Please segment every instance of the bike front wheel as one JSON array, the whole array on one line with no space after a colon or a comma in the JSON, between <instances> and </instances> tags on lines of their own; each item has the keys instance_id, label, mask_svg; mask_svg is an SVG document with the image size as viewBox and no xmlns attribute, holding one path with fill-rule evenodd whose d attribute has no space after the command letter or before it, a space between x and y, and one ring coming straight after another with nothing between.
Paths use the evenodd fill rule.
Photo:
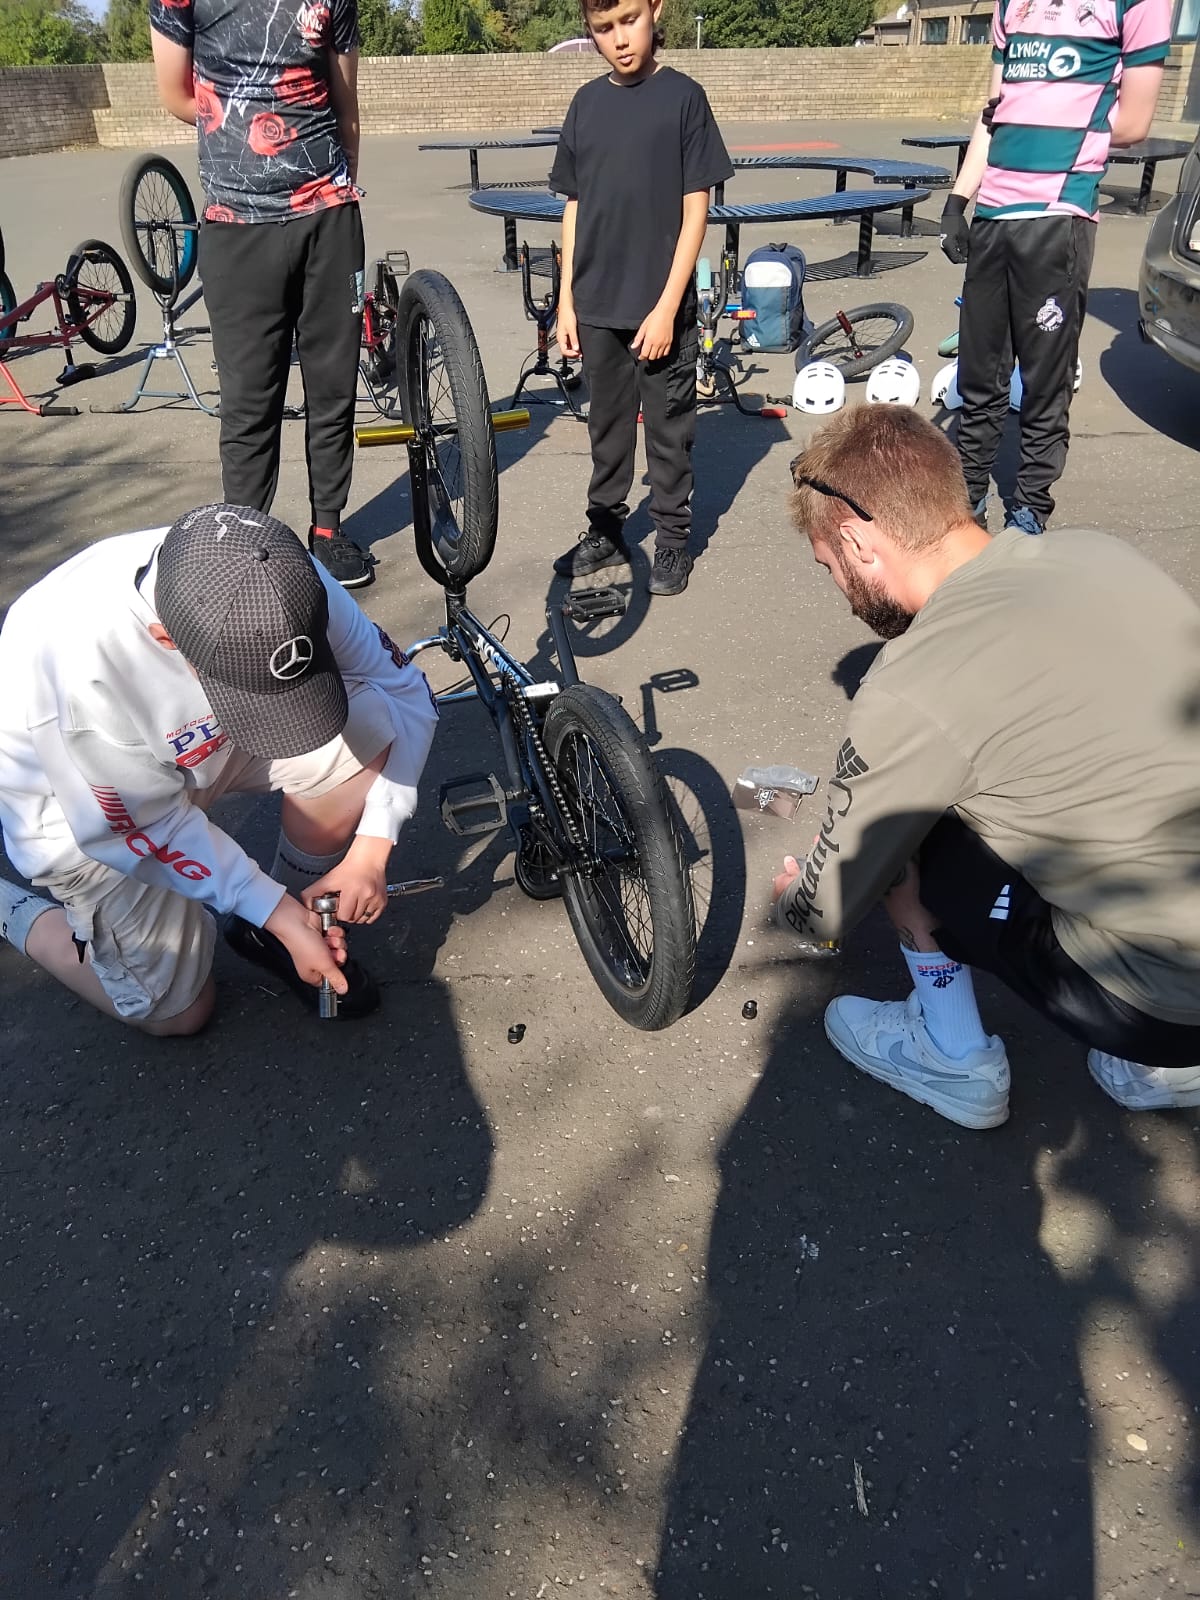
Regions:
<instances>
[{"instance_id":1,"label":"bike front wheel","mask_svg":"<svg viewBox=\"0 0 1200 1600\"><path fill-rule=\"evenodd\" d=\"M405 280L397 315L398 376L404 420L417 431L426 458L430 520L434 546L450 577L467 583L485 569L494 551L498 520L498 472L489 396L477 343L464 306L452 284L440 273L422 269Z\"/></svg>"},{"instance_id":2,"label":"bike front wheel","mask_svg":"<svg viewBox=\"0 0 1200 1600\"><path fill-rule=\"evenodd\" d=\"M877 303L838 313L835 317L820 325L802 342L796 357L797 370L814 361L828 362L837 368L847 380L864 376L883 361L899 352L913 332L914 318L909 309L896 303Z\"/></svg>"},{"instance_id":3,"label":"bike front wheel","mask_svg":"<svg viewBox=\"0 0 1200 1600\"><path fill-rule=\"evenodd\" d=\"M74 332L86 343L101 354L114 355L124 349L132 338L136 317L134 286L127 267L119 255L102 240L86 240L72 254L72 271L68 279L66 301Z\"/></svg>"},{"instance_id":4,"label":"bike front wheel","mask_svg":"<svg viewBox=\"0 0 1200 1600\"><path fill-rule=\"evenodd\" d=\"M163 156L148 152L134 159L123 177L118 204L122 243L136 273L150 289L161 296L176 296L187 286L196 270L198 259L198 234L196 209L185 179L177 167Z\"/></svg>"},{"instance_id":5,"label":"bike front wheel","mask_svg":"<svg viewBox=\"0 0 1200 1600\"><path fill-rule=\"evenodd\" d=\"M691 996L696 964L695 920L689 876L663 782L635 725L617 701L594 685L576 684L565 688L549 705L542 735L569 815L580 836L587 865L563 870L561 880L569 918L584 958L606 1000L625 1022L646 1032L666 1028L684 1014Z\"/></svg>"}]
</instances>

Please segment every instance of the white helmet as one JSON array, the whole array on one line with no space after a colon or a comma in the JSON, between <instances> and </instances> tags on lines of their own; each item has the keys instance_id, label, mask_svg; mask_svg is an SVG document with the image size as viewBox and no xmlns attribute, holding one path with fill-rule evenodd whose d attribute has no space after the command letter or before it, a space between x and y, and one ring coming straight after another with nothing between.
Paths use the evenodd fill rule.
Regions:
<instances>
[{"instance_id":1,"label":"white helmet","mask_svg":"<svg viewBox=\"0 0 1200 1600\"><path fill-rule=\"evenodd\" d=\"M919 373L912 362L896 357L885 360L871 371L866 392L867 403L882 403L914 406L920 399L921 388Z\"/></svg>"},{"instance_id":2,"label":"white helmet","mask_svg":"<svg viewBox=\"0 0 1200 1600\"><path fill-rule=\"evenodd\" d=\"M1081 358L1077 360L1073 385L1073 392L1078 392L1082 382L1083 370L1083 366Z\"/></svg>"},{"instance_id":3,"label":"white helmet","mask_svg":"<svg viewBox=\"0 0 1200 1600\"><path fill-rule=\"evenodd\" d=\"M807 414L824 415L839 411L845 403L845 382L841 371L829 362L815 361L798 370L794 385L792 403L795 408Z\"/></svg>"},{"instance_id":4,"label":"white helmet","mask_svg":"<svg viewBox=\"0 0 1200 1600\"><path fill-rule=\"evenodd\" d=\"M960 409L962 405L962 399L958 387L958 361L953 361L940 369L932 381L930 392L930 402L935 406L939 405L949 411Z\"/></svg>"}]
</instances>

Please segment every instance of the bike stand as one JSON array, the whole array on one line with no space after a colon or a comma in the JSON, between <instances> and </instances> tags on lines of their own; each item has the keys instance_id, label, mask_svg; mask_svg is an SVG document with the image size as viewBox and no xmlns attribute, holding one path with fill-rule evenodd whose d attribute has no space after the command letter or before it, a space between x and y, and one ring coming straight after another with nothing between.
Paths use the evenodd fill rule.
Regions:
<instances>
[{"instance_id":1,"label":"bike stand","mask_svg":"<svg viewBox=\"0 0 1200 1600\"><path fill-rule=\"evenodd\" d=\"M198 288L177 307L172 296L155 295L162 311L163 329L161 342L148 348L137 383L130 398L122 404L111 406L92 405L89 409L94 413L128 413L135 409L143 398L191 402L208 416L219 416L219 401L211 406L202 400L193 382L178 341L175 319L191 308L201 297L202 289ZM160 389L147 387L157 361L173 361L180 371L185 387L181 389Z\"/></svg>"},{"instance_id":2,"label":"bike stand","mask_svg":"<svg viewBox=\"0 0 1200 1600\"><path fill-rule=\"evenodd\" d=\"M580 410L570 390L578 385L579 375L572 370L568 358L563 356L557 367L552 366L549 359L550 334L556 319L561 279L561 250L553 242L550 247L551 284L546 294L539 300L533 295L530 251L527 243L523 243L519 257L522 279L522 294L526 315L535 323L537 330L536 360L534 366L522 370L509 409L515 409L530 379L548 377L555 383L564 403L577 420L586 422L586 414ZM542 404L554 403L541 394L531 391L527 399Z\"/></svg>"},{"instance_id":3,"label":"bike stand","mask_svg":"<svg viewBox=\"0 0 1200 1600\"><path fill-rule=\"evenodd\" d=\"M0 406L15 406L34 416L58 415L63 416L79 416L79 409L74 406L58 405L54 400L38 402L30 399L13 376L6 362L0 358L0 378L7 387L9 393L0 393ZM97 367L92 363L74 364L68 349L66 365L56 380L60 389L94 378L97 374ZM0 343L0 356L4 345Z\"/></svg>"}]
</instances>

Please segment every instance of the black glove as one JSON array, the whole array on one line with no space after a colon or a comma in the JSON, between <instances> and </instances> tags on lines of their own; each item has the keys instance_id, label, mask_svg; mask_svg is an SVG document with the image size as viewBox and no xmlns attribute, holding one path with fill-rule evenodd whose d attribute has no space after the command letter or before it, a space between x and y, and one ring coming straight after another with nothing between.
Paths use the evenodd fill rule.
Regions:
<instances>
[{"instance_id":1,"label":"black glove","mask_svg":"<svg viewBox=\"0 0 1200 1600\"><path fill-rule=\"evenodd\" d=\"M981 115L981 121L986 130L991 134L994 115L1000 101L1000 96L995 96L987 101Z\"/></svg>"},{"instance_id":2,"label":"black glove","mask_svg":"<svg viewBox=\"0 0 1200 1600\"><path fill-rule=\"evenodd\" d=\"M941 219L940 244L943 252L953 264L962 265L967 262L969 250L969 231L965 213L968 199L952 192L946 200Z\"/></svg>"}]
</instances>

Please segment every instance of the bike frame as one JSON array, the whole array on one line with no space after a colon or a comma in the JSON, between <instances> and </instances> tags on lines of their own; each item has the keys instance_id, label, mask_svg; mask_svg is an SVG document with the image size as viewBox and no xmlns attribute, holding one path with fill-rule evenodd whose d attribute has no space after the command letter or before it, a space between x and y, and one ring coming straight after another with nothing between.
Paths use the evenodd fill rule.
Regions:
<instances>
[{"instance_id":1,"label":"bike frame","mask_svg":"<svg viewBox=\"0 0 1200 1600\"><path fill-rule=\"evenodd\" d=\"M39 283L33 295L16 305L11 312L0 317L0 375L10 392L0 395L0 405L15 405L32 415L43 415L48 407L31 402L7 368L6 359L10 354L48 348L63 348L67 354L67 373L71 374L75 365L71 353L72 344L80 338L80 328L92 325L115 301L117 297L105 291L78 286L76 279L80 258L72 254L64 271L53 280ZM15 330L48 300L53 302L57 329L38 333L19 333ZM72 316L66 302L71 293L96 302L94 310L82 321Z\"/></svg>"},{"instance_id":2,"label":"bike frame","mask_svg":"<svg viewBox=\"0 0 1200 1600\"><path fill-rule=\"evenodd\" d=\"M440 707L475 700L483 706L496 730L504 759L506 780L503 796L505 820L517 838L522 828L530 829L548 846L561 869L585 873L599 864L590 853L573 818L560 807L545 766L529 730L540 731L546 708L563 687L580 681L562 610L548 607L547 615L562 679L536 682L526 666L517 660L467 606L465 585L455 584L438 559L433 544L428 505L428 465L424 443L417 439L407 443L416 549L422 567L444 590L447 620L438 633L416 641L405 652L410 659L433 647L466 666L473 685L467 689L444 692L434 698ZM519 727L518 700L529 710L529 727Z\"/></svg>"}]
</instances>

